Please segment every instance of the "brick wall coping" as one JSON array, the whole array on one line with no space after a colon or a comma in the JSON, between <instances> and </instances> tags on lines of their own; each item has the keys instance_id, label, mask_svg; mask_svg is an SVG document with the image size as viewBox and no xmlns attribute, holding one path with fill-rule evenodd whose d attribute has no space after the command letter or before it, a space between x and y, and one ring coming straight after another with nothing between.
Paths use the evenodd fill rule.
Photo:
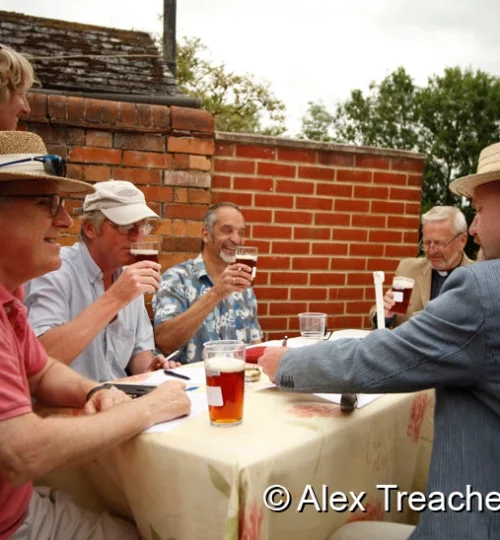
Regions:
<instances>
[{"instance_id":1,"label":"brick wall coping","mask_svg":"<svg viewBox=\"0 0 500 540\"><path fill-rule=\"evenodd\" d=\"M406 159L413 159L421 161L425 161L427 157L426 154L415 152L376 147L360 146L320 142L293 138L264 136L264 135L224 132L215 132L215 138L216 142L234 143L286 147L292 147L295 149L318 150L334 152L341 152L355 154L365 154Z\"/></svg>"}]
</instances>

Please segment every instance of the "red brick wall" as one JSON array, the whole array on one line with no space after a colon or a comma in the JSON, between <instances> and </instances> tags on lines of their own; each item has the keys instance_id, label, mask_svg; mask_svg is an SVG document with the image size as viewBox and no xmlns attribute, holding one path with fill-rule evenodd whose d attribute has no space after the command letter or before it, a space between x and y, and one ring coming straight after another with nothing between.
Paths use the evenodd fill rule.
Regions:
<instances>
[{"instance_id":1,"label":"red brick wall","mask_svg":"<svg viewBox=\"0 0 500 540\"><path fill-rule=\"evenodd\" d=\"M374 300L372 271L385 270L388 284L400 258L416 255L420 208L423 156L407 152L314 143L297 140L236 134L214 134L211 114L201 110L31 93L30 98L32 113L21 128L36 132L44 139L49 151L68 158L68 176L93 182L114 178L132 181L144 192L149 204L162 218L157 232L162 238L161 264L164 269L193 256L199 251L202 218L211 202L227 200L240 204L248 225L248 243L259 246L259 269L256 281L260 320L268 339L298 332L297 313L305 310L328 312L330 329L369 327L367 313ZM62 243L70 244L75 241L79 226L77 221ZM81 202L71 201L72 207L81 206Z\"/></svg>"},{"instance_id":2,"label":"red brick wall","mask_svg":"<svg viewBox=\"0 0 500 540\"><path fill-rule=\"evenodd\" d=\"M235 134L216 134L212 187L214 201L230 200L240 205L248 225L248 244L259 246L259 259L255 290L259 301L260 321L269 338L280 338L285 333L293 335L298 332L298 313L304 311L320 311L328 313L328 327L334 329L370 327L367 314L374 301L373 270L384 270L389 284L400 258L416 256L417 252L423 161L424 156L407 152L316 143L302 141Z\"/></svg>"}]
</instances>

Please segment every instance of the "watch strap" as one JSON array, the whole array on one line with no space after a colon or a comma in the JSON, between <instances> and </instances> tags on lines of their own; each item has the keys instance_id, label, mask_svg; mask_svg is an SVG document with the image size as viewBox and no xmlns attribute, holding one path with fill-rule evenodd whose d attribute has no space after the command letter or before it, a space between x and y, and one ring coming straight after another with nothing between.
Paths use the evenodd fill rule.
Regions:
<instances>
[{"instance_id":1,"label":"watch strap","mask_svg":"<svg viewBox=\"0 0 500 540\"><path fill-rule=\"evenodd\" d=\"M116 389L116 388L113 384L109 383L104 383L97 386L96 386L89 391L86 396L86 402L97 392L102 390L109 389Z\"/></svg>"}]
</instances>

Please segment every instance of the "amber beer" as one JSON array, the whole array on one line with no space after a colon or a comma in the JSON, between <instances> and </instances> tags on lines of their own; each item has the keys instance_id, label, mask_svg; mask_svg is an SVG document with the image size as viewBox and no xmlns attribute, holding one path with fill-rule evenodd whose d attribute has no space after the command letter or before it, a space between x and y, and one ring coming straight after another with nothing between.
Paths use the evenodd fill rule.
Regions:
<instances>
[{"instance_id":1,"label":"amber beer","mask_svg":"<svg viewBox=\"0 0 500 540\"><path fill-rule=\"evenodd\" d=\"M393 281L392 287L393 295L395 303L391 309L393 312L398 313L403 315L406 314L411 296L414 284L414 280L406 277L396 276Z\"/></svg>"},{"instance_id":2,"label":"amber beer","mask_svg":"<svg viewBox=\"0 0 500 540\"><path fill-rule=\"evenodd\" d=\"M147 260L158 263L158 250L148 249L131 249L131 253L135 258L137 262Z\"/></svg>"},{"instance_id":3,"label":"amber beer","mask_svg":"<svg viewBox=\"0 0 500 540\"><path fill-rule=\"evenodd\" d=\"M245 359L245 348L243 342L236 340L220 340L206 343L204 347L204 357L207 388L207 398L211 425L220 426L231 426L241 424L243 415Z\"/></svg>"},{"instance_id":4,"label":"amber beer","mask_svg":"<svg viewBox=\"0 0 500 540\"><path fill-rule=\"evenodd\" d=\"M236 249L235 263L245 264L251 268L251 278L252 286L255 279L257 268L258 253L258 249L254 247L238 246Z\"/></svg>"},{"instance_id":5,"label":"amber beer","mask_svg":"<svg viewBox=\"0 0 500 540\"><path fill-rule=\"evenodd\" d=\"M158 263L158 258L160 247L160 242L156 239L148 238L150 239L135 242L131 244L130 252L137 262L148 260L153 262Z\"/></svg>"}]
</instances>

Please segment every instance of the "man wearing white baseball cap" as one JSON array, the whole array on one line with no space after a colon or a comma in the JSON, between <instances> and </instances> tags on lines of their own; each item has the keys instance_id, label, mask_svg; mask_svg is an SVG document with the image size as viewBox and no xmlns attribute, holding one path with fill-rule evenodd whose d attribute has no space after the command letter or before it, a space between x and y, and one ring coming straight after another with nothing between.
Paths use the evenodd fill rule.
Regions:
<instances>
[{"instance_id":1,"label":"man wearing white baseball cap","mask_svg":"<svg viewBox=\"0 0 500 540\"><path fill-rule=\"evenodd\" d=\"M147 206L143 193L129 181L111 180L95 184L95 192L86 196L81 217L80 242L61 249L62 267L56 271L34 279L27 286L26 304L30 323L49 355L65 363L86 377L101 381L116 379L162 367L165 361L163 356L155 357L153 330L145 307L143 293L155 293L161 280L159 263L149 261L135 262L130 246L150 233L152 228L150 221L160 217Z\"/></svg>"},{"instance_id":2,"label":"man wearing white baseball cap","mask_svg":"<svg viewBox=\"0 0 500 540\"><path fill-rule=\"evenodd\" d=\"M387 329L374 330L364 339L347 339L319 344L300 349L268 347L258 362L278 388L294 392L371 393L393 393L435 388L436 398L433 447L426 492L409 494L420 515L416 529L408 525L361 521L343 526L331 535L329 540L412 539L494 540L500 538L499 486L500 482L500 142L486 148L480 154L477 174L455 180L450 185L451 191L473 199L476 214L469 230L483 250L485 261L457 268L446 281L439 296L427 304L421 313L391 331ZM381 488L380 500L388 512L389 503L406 499L399 487L392 484L391 496ZM389 468L386 474L378 477L378 485L387 486L394 483Z\"/></svg>"}]
</instances>

